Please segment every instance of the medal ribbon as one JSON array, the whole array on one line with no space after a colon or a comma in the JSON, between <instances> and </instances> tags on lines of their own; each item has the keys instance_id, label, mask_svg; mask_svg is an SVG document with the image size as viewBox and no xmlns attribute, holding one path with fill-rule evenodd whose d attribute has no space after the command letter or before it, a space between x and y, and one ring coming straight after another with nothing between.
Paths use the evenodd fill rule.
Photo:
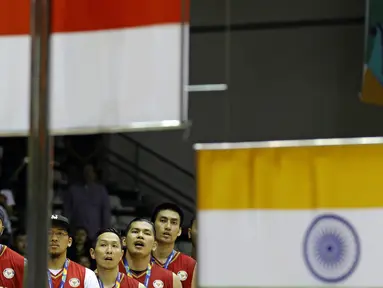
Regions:
<instances>
[{"instance_id":1,"label":"medal ribbon","mask_svg":"<svg viewBox=\"0 0 383 288\"><path fill-rule=\"evenodd\" d=\"M164 268L167 269L168 269L168 267L170 263L174 257L174 256L176 252L174 249L173 249L171 253L168 257L164 265Z\"/></svg>"},{"instance_id":2,"label":"medal ribbon","mask_svg":"<svg viewBox=\"0 0 383 288\"><path fill-rule=\"evenodd\" d=\"M177 252L173 249L169 256L168 257L164 265L163 266L164 269L168 269L168 267L174 257L176 253ZM152 261L155 261L154 257L152 257Z\"/></svg>"},{"instance_id":3,"label":"medal ribbon","mask_svg":"<svg viewBox=\"0 0 383 288\"><path fill-rule=\"evenodd\" d=\"M64 264L62 273L61 282L59 286L59 288L64 288L65 282L66 282L68 266L69 266L69 259L66 259L65 263ZM49 269L47 272L48 276L48 280L49 288L54 288L51 276Z\"/></svg>"},{"instance_id":4,"label":"medal ribbon","mask_svg":"<svg viewBox=\"0 0 383 288\"><path fill-rule=\"evenodd\" d=\"M118 274L119 275L117 275L114 288L120 288L121 284L122 275L119 271ZM100 278L98 276L98 280L100 288L104 288L104 286Z\"/></svg>"},{"instance_id":5,"label":"medal ribbon","mask_svg":"<svg viewBox=\"0 0 383 288\"><path fill-rule=\"evenodd\" d=\"M151 263L149 263L146 272L146 277L145 275L144 286L147 287L148 287L149 279L151 275L151 271L152 267ZM129 277L132 277L132 273L128 265L127 259L125 257L124 260L124 265L126 272Z\"/></svg>"}]
</instances>

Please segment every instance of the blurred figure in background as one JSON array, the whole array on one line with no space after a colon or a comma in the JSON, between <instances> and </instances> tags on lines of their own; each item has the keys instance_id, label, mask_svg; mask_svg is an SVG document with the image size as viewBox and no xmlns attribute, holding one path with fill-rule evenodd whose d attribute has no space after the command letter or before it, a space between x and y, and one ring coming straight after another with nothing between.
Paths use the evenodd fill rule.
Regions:
<instances>
[{"instance_id":1,"label":"blurred figure in background","mask_svg":"<svg viewBox=\"0 0 383 288\"><path fill-rule=\"evenodd\" d=\"M14 250L21 255L25 257L26 257L27 247L27 237L26 233L24 229L18 229L15 233L13 239L14 237L13 250Z\"/></svg>"},{"instance_id":2,"label":"blurred figure in background","mask_svg":"<svg viewBox=\"0 0 383 288\"><path fill-rule=\"evenodd\" d=\"M79 257L77 262L81 265L87 268L91 269L91 263L90 256L84 256L86 255Z\"/></svg>"},{"instance_id":3,"label":"blurred figure in background","mask_svg":"<svg viewBox=\"0 0 383 288\"><path fill-rule=\"evenodd\" d=\"M0 195L4 197L5 198L5 202L3 199L4 204L2 204L7 211L9 217L13 216L14 208L16 204L12 190L8 189L3 189L0 191Z\"/></svg>"},{"instance_id":4,"label":"blurred figure in background","mask_svg":"<svg viewBox=\"0 0 383 288\"><path fill-rule=\"evenodd\" d=\"M80 262L80 258L86 256L84 257L88 257L90 256L89 251L92 245L91 246L91 241L88 236L86 229L82 227L78 227L75 231L74 233L74 237L72 245L68 250L68 258L76 262Z\"/></svg>"},{"instance_id":5,"label":"blurred figure in background","mask_svg":"<svg viewBox=\"0 0 383 288\"><path fill-rule=\"evenodd\" d=\"M188 235L190 240L191 238L192 246L192 255L191 255L196 261L197 259L197 246L196 248L197 242L197 220L195 216L194 216L191 222L191 224L188 230Z\"/></svg>"},{"instance_id":6,"label":"blurred figure in background","mask_svg":"<svg viewBox=\"0 0 383 288\"><path fill-rule=\"evenodd\" d=\"M2 194L0 192L0 212L2 216L2 225L5 229L1 232L3 232L2 235L1 243L5 244L10 245L13 243L12 234L12 224L9 218L7 206L7 201L6 197Z\"/></svg>"},{"instance_id":7,"label":"blurred figure in background","mask_svg":"<svg viewBox=\"0 0 383 288\"><path fill-rule=\"evenodd\" d=\"M63 194L64 215L68 217L72 228L79 227L83 227L88 231L88 235L91 240L93 240L96 234L99 229L109 227L111 223L111 211L108 193L106 189L103 185L96 182L97 178L93 165L85 165L83 173L84 181L81 185L75 184L70 187L68 192Z\"/></svg>"}]
</instances>

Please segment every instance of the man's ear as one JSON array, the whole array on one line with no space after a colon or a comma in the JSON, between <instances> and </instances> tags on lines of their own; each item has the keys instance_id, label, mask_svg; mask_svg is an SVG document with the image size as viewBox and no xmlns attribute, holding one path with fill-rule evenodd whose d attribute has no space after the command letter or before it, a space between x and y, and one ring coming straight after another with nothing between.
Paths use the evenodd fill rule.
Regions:
<instances>
[{"instance_id":1,"label":"man's ear","mask_svg":"<svg viewBox=\"0 0 383 288\"><path fill-rule=\"evenodd\" d=\"M152 253L157 249L158 245L157 241L155 241L153 242Z\"/></svg>"},{"instance_id":2,"label":"man's ear","mask_svg":"<svg viewBox=\"0 0 383 288\"><path fill-rule=\"evenodd\" d=\"M90 251L90 255L92 259L95 259L95 250L92 248L90 248L89 253Z\"/></svg>"},{"instance_id":3,"label":"man's ear","mask_svg":"<svg viewBox=\"0 0 383 288\"><path fill-rule=\"evenodd\" d=\"M191 239L191 228L188 228L188 238Z\"/></svg>"},{"instance_id":4,"label":"man's ear","mask_svg":"<svg viewBox=\"0 0 383 288\"><path fill-rule=\"evenodd\" d=\"M71 247L72 245L73 240L72 237L69 237L68 242L68 247Z\"/></svg>"},{"instance_id":5,"label":"man's ear","mask_svg":"<svg viewBox=\"0 0 383 288\"><path fill-rule=\"evenodd\" d=\"M124 236L121 238L122 242L122 248L126 248L127 246L127 240L126 236Z\"/></svg>"}]
</instances>

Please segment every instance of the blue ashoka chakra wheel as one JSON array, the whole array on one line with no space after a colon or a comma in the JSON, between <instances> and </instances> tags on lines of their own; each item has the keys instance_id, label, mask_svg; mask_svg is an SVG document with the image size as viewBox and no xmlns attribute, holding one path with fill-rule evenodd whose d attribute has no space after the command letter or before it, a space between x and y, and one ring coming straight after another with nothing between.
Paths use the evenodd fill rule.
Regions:
<instances>
[{"instance_id":1,"label":"blue ashoka chakra wheel","mask_svg":"<svg viewBox=\"0 0 383 288\"><path fill-rule=\"evenodd\" d=\"M353 274L358 265L360 254L360 242L356 231L352 224L340 216L332 214L326 214L315 218L308 228L304 240L304 245L303 250L305 263L311 273L318 279L324 282L335 283L343 281Z\"/></svg>"}]
</instances>

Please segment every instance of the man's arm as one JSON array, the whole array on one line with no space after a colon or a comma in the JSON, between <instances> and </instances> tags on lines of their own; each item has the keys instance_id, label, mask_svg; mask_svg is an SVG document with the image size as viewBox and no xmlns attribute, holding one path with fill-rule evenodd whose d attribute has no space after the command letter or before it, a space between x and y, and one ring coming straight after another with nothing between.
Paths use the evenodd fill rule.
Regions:
<instances>
[{"instance_id":1,"label":"man's arm","mask_svg":"<svg viewBox=\"0 0 383 288\"><path fill-rule=\"evenodd\" d=\"M72 186L70 186L68 190L63 193L63 209L64 207L63 215L67 217L70 221L72 217L73 207L73 201L72 196L74 187Z\"/></svg>"},{"instance_id":2,"label":"man's arm","mask_svg":"<svg viewBox=\"0 0 383 288\"><path fill-rule=\"evenodd\" d=\"M194 268L193 275L191 283L191 288L197 288L197 275L196 277L197 271L197 263Z\"/></svg>"},{"instance_id":3,"label":"man's arm","mask_svg":"<svg viewBox=\"0 0 383 288\"><path fill-rule=\"evenodd\" d=\"M100 288L99 283L97 277L94 272L87 268L85 268L85 274L84 287L87 288Z\"/></svg>"},{"instance_id":4,"label":"man's arm","mask_svg":"<svg viewBox=\"0 0 383 288\"><path fill-rule=\"evenodd\" d=\"M103 196L102 203L103 201L102 210L102 228L105 228L110 227L111 223L111 212L110 201L109 197L108 192L104 186L103 189Z\"/></svg>"},{"instance_id":5,"label":"man's arm","mask_svg":"<svg viewBox=\"0 0 383 288\"><path fill-rule=\"evenodd\" d=\"M173 288L182 288L182 284L179 278L176 274L173 273Z\"/></svg>"}]
</instances>

